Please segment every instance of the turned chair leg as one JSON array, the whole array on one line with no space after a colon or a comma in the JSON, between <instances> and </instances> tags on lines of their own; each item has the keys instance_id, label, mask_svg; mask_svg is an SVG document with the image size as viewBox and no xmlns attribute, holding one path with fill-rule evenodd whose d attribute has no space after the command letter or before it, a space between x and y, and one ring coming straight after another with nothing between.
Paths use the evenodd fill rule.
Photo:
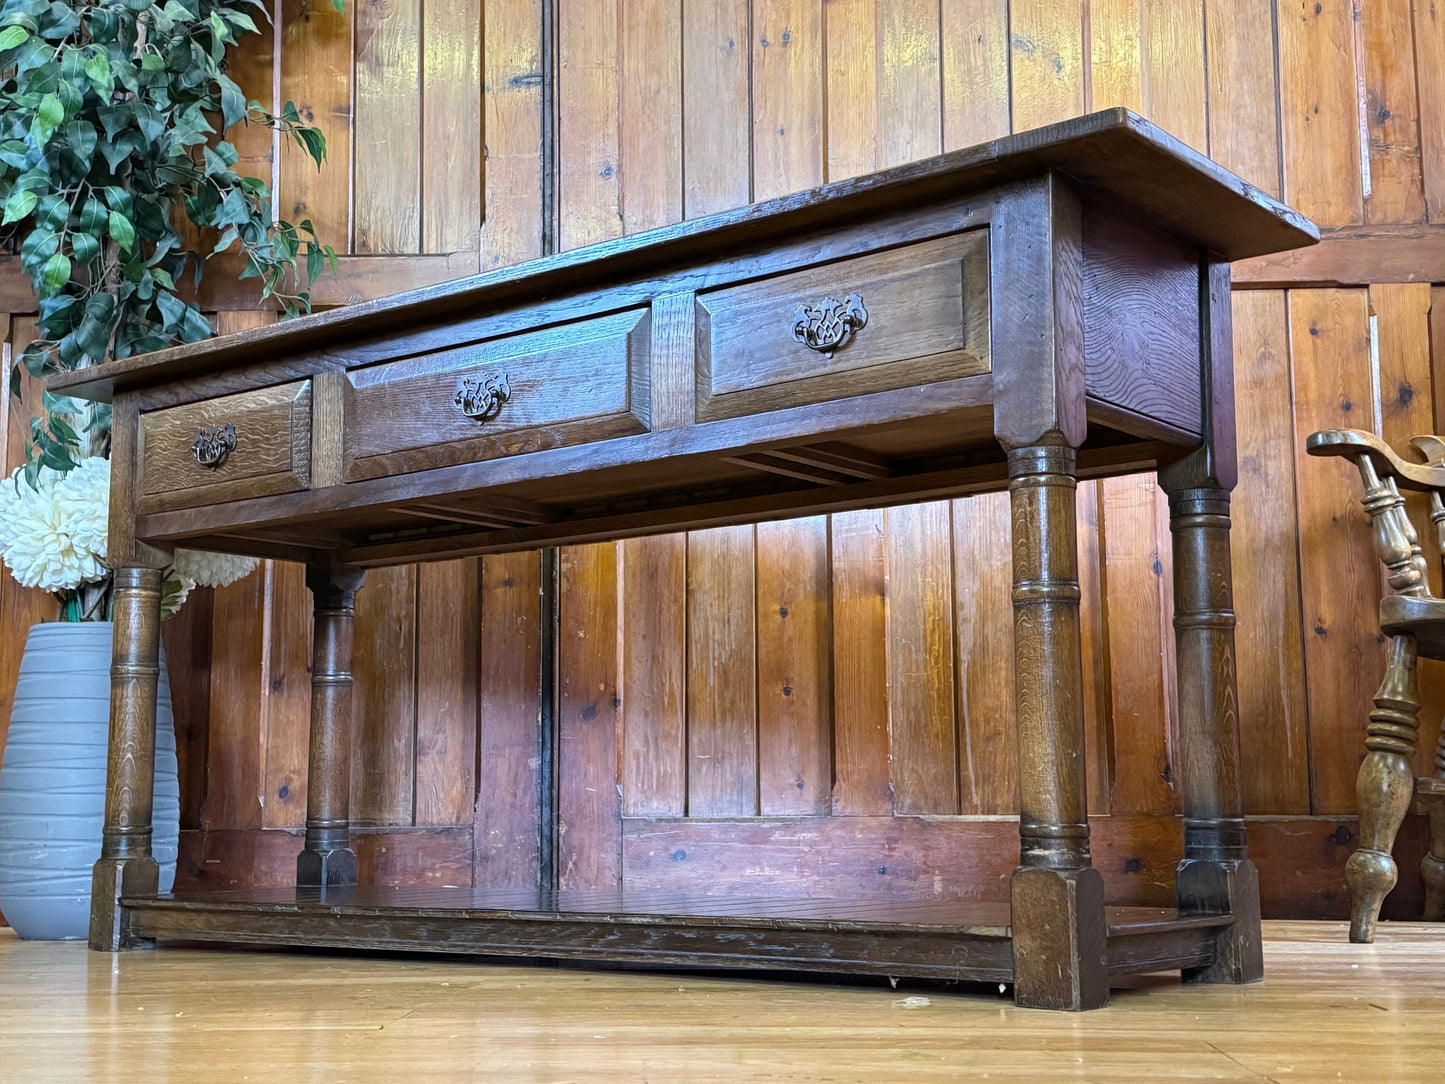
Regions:
<instances>
[{"instance_id":1,"label":"turned chair leg","mask_svg":"<svg viewBox=\"0 0 1445 1084\"><path fill-rule=\"evenodd\" d=\"M142 943L130 934L120 900L126 895L154 896L158 889L158 867L151 850L157 692L159 671L159 638L161 573L158 569L122 567L115 571L113 593L113 645L105 807L101 854L93 869L89 946L95 950L116 951Z\"/></svg>"},{"instance_id":2,"label":"turned chair leg","mask_svg":"<svg viewBox=\"0 0 1445 1084\"><path fill-rule=\"evenodd\" d=\"M364 572L351 570L336 572L326 566L308 567L307 582L314 599L314 631L305 842L297 860L297 887L314 888L344 887L357 884L357 862L349 840L349 802L351 782L353 625L356 593L362 583Z\"/></svg>"},{"instance_id":3,"label":"turned chair leg","mask_svg":"<svg viewBox=\"0 0 1445 1084\"><path fill-rule=\"evenodd\" d=\"M1389 662L1383 682L1374 697L1375 710L1370 713L1366 744L1368 751L1357 776L1357 797L1360 814L1360 846L1346 862L1346 878L1352 898L1350 940L1361 944L1373 941L1377 919L1384 898L1397 882L1397 866L1390 854L1396 837L1414 798L1415 780L1411 759L1415 749L1420 705L1416 675L1416 645L1413 636L1394 636Z\"/></svg>"},{"instance_id":4,"label":"turned chair leg","mask_svg":"<svg viewBox=\"0 0 1445 1084\"><path fill-rule=\"evenodd\" d=\"M1075 450L1067 445L1022 447L1009 452L1013 565L1013 590L1021 861L1010 882L1016 1003L1028 1007L1082 1010L1108 1004L1107 937L1102 876L1091 865L1085 793L1081 652L1075 509Z\"/></svg>"},{"instance_id":5,"label":"turned chair leg","mask_svg":"<svg viewBox=\"0 0 1445 1084\"><path fill-rule=\"evenodd\" d=\"M1174 617L1185 836L1184 856L1177 873L1177 900L1181 914L1230 913L1235 919L1229 931L1220 938L1216 960L1211 966L1184 971L1185 981L1239 983L1258 981L1264 974L1257 873L1248 856L1239 773L1239 748L1228 490L1218 487L1171 489L1168 484L1174 562Z\"/></svg>"}]
</instances>

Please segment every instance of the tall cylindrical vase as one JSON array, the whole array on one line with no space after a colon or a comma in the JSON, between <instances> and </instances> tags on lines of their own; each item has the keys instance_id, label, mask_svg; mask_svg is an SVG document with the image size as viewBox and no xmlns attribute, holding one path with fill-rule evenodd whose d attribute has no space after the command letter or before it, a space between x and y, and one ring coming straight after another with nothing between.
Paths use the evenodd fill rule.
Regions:
<instances>
[{"instance_id":1,"label":"tall cylindrical vase","mask_svg":"<svg viewBox=\"0 0 1445 1084\"><path fill-rule=\"evenodd\" d=\"M91 870L100 853L105 793L112 626L109 622L35 624L30 630L23 653L0 774L0 912L22 938L71 939L87 936ZM173 715L163 654L158 692L153 852L160 866L160 890L166 893L174 882L179 824L179 793Z\"/></svg>"}]
</instances>

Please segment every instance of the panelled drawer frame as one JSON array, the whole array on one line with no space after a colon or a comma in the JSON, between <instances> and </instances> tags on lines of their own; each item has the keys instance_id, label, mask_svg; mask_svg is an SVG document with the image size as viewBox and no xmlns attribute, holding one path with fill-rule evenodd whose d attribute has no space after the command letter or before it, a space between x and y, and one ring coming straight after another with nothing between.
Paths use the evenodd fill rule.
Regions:
<instances>
[{"instance_id":1,"label":"panelled drawer frame","mask_svg":"<svg viewBox=\"0 0 1445 1084\"><path fill-rule=\"evenodd\" d=\"M142 514L300 491L310 486L312 422L312 382L309 378L146 411L140 415L138 431L137 511ZM237 428L237 447L215 469L200 465L192 454L192 441L202 426L220 426L230 423Z\"/></svg>"}]
</instances>

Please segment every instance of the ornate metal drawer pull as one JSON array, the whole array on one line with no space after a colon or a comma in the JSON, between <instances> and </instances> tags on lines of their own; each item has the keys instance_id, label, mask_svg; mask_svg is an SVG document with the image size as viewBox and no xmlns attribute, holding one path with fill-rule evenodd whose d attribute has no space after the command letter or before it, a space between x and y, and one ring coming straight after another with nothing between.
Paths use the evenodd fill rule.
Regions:
<instances>
[{"instance_id":1,"label":"ornate metal drawer pull","mask_svg":"<svg viewBox=\"0 0 1445 1084\"><path fill-rule=\"evenodd\" d=\"M222 426L203 427L197 430L192 446L192 452L197 464L212 470L217 469L235 448L237 443L237 437L234 425L229 423Z\"/></svg>"},{"instance_id":2,"label":"ornate metal drawer pull","mask_svg":"<svg viewBox=\"0 0 1445 1084\"><path fill-rule=\"evenodd\" d=\"M465 415L478 421L486 421L496 416L510 397L510 388L506 372L488 377L485 381L475 378L463 378L459 383L454 398L454 405Z\"/></svg>"},{"instance_id":3,"label":"ornate metal drawer pull","mask_svg":"<svg viewBox=\"0 0 1445 1084\"><path fill-rule=\"evenodd\" d=\"M866 325L867 313L860 296L851 292L841 303L829 296L815 305L800 305L796 312L793 333L794 340L831 358L835 350L847 344L856 331Z\"/></svg>"}]
</instances>

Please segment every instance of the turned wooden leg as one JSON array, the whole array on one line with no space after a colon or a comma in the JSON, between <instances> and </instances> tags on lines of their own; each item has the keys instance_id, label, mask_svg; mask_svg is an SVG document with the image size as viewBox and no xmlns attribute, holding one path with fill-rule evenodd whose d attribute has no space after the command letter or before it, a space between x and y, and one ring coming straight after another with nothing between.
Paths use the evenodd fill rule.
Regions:
<instances>
[{"instance_id":1,"label":"turned wooden leg","mask_svg":"<svg viewBox=\"0 0 1445 1084\"><path fill-rule=\"evenodd\" d=\"M1217 486L1172 490L1169 495L1174 562L1174 617L1184 813L1185 850L1177 875L1177 901L1181 914L1228 913L1234 916L1233 926L1220 938L1217 960L1210 967L1184 970L1185 981L1236 983L1257 981L1264 976L1257 873L1248 856L1239 774L1239 748L1228 490Z\"/></svg>"},{"instance_id":2,"label":"turned wooden leg","mask_svg":"<svg viewBox=\"0 0 1445 1084\"><path fill-rule=\"evenodd\" d=\"M327 567L308 568L307 579L314 601L314 629L306 827L304 846L297 859L297 887L337 887L355 885L357 877L356 858L349 841L349 800L351 783L353 626L356 591L360 588L364 572L348 570L338 573Z\"/></svg>"},{"instance_id":3,"label":"turned wooden leg","mask_svg":"<svg viewBox=\"0 0 1445 1084\"><path fill-rule=\"evenodd\" d=\"M1360 846L1346 862L1346 877L1352 899L1350 941L1361 943L1372 942L1381 904L1397 881L1397 867L1390 853L1399 829L1412 803L1416 784L1410 759L1415 749L1420 704L1416 676L1416 646L1413 636L1394 636L1389 663L1381 685L1374 698L1375 710L1370 713L1366 744L1368 751L1357 776L1357 797L1360 813Z\"/></svg>"},{"instance_id":4,"label":"turned wooden leg","mask_svg":"<svg viewBox=\"0 0 1445 1084\"><path fill-rule=\"evenodd\" d=\"M120 900L124 896L154 896L158 888L158 867L151 850L157 688L159 671L160 570L123 567L114 572L113 605L113 652L105 808L101 855L93 870L89 944L94 950L117 951L143 942L131 936Z\"/></svg>"},{"instance_id":5,"label":"turned wooden leg","mask_svg":"<svg viewBox=\"0 0 1445 1084\"><path fill-rule=\"evenodd\" d=\"M1009 452L1014 585L1013 589L1021 861L1010 882L1016 1003L1030 1007L1082 1010L1107 1005L1106 927L1102 877L1091 866L1085 792L1081 654L1075 511L1075 449L1062 445L1017 448Z\"/></svg>"}]
</instances>

